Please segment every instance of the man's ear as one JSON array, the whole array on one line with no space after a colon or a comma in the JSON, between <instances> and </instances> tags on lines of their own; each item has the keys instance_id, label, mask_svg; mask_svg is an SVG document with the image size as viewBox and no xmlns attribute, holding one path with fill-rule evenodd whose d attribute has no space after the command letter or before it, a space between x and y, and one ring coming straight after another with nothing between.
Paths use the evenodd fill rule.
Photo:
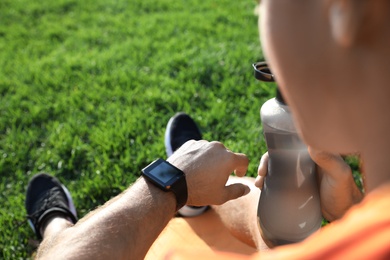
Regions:
<instances>
[{"instance_id":1,"label":"man's ear","mask_svg":"<svg viewBox=\"0 0 390 260\"><path fill-rule=\"evenodd\" d=\"M378 35L383 34L385 30L387 31L389 27L390 5L390 1L386 0L327 0L328 8L328 19L333 39L336 43L342 47L349 47L360 44L371 44L377 39Z\"/></svg>"},{"instance_id":2,"label":"man's ear","mask_svg":"<svg viewBox=\"0 0 390 260\"><path fill-rule=\"evenodd\" d=\"M328 13L328 19L333 39L339 45L343 47L349 47L355 44L355 40L356 41L360 32L359 31L362 25L363 20L362 14L357 2L362 2L359 0L329 0Z\"/></svg>"}]
</instances>

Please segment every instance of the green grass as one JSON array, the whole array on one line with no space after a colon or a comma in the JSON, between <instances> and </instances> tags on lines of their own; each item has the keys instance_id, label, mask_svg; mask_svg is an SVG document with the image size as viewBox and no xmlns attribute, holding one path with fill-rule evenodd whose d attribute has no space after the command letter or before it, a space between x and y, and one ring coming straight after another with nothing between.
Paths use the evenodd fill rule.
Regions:
<instances>
[{"instance_id":1,"label":"green grass","mask_svg":"<svg viewBox=\"0 0 390 260\"><path fill-rule=\"evenodd\" d=\"M27 182L37 172L48 172L58 177L72 192L80 217L128 187L139 176L141 168L157 157L165 157L163 139L166 122L176 111L184 111L193 116L200 126L206 139L223 141L231 150L247 153L250 159L249 175L255 175L259 158L265 150L258 111L262 103L275 93L272 87L256 82L252 75L251 63L262 59L257 30L257 19L253 13L255 1L150 0L114 1L90 0L81 1L71 0L48 1L2 0L0 4L0 198L0 251L5 259L29 258L35 249L32 242L34 235L25 222L24 201Z\"/></svg>"}]
</instances>

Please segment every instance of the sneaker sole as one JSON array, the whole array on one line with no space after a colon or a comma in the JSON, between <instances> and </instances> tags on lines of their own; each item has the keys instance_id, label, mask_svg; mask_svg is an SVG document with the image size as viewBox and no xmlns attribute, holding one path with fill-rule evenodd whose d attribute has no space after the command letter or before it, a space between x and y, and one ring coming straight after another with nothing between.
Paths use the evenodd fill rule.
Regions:
<instances>
[{"instance_id":1,"label":"sneaker sole","mask_svg":"<svg viewBox=\"0 0 390 260\"><path fill-rule=\"evenodd\" d=\"M170 130L172 126L173 120L176 119L172 117L168 122L165 133L165 144L167 157L169 157L173 154L173 150L171 144Z\"/></svg>"},{"instance_id":2,"label":"sneaker sole","mask_svg":"<svg viewBox=\"0 0 390 260\"><path fill-rule=\"evenodd\" d=\"M178 211L179 214L184 217L194 217L200 215L205 212L208 208L207 206L199 207L193 207L185 205L180 209Z\"/></svg>"}]
</instances>

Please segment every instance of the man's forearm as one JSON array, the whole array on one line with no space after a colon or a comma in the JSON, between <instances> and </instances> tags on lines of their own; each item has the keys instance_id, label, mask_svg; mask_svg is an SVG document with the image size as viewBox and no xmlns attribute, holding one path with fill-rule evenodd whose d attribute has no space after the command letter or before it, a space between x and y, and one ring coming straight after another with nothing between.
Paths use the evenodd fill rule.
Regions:
<instances>
[{"instance_id":1,"label":"man's forearm","mask_svg":"<svg viewBox=\"0 0 390 260\"><path fill-rule=\"evenodd\" d=\"M44 253L44 257L68 258L87 259L98 259L102 258L119 259L123 258L130 259L142 259L154 241L175 213L176 201L172 192L165 192L156 187L141 177L127 190L120 195L114 198L100 208L92 212L82 219L75 226L70 228L59 235L50 251Z\"/></svg>"},{"instance_id":2,"label":"man's forearm","mask_svg":"<svg viewBox=\"0 0 390 260\"><path fill-rule=\"evenodd\" d=\"M60 259L66 258L77 259L143 259L149 248L173 216L175 212L177 204L175 196L172 192L165 192L147 181L142 177L131 187L120 195L111 200L102 207L94 211L81 220L73 227L67 229L46 243L49 244L38 251L38 258L42 255L49 259L55 258ZM185 173L188 194L187 201L190 205L219 205L247 194L250 190L246 185L237 183L228 185L226 183L231 173L235 172L238 176L243 176L246 172L248 165L248 159L244 154L234 153L226 148L223 144L218 142L196 141L190 140L176 151L167 161Z\"/></svg>"}]
</instances>

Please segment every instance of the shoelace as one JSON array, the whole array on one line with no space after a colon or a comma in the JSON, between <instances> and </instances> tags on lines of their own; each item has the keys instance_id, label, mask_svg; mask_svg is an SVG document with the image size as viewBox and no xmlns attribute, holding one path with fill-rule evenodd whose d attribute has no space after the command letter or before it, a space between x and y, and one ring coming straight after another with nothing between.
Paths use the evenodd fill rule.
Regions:
<instances>
[{"instance_id":1,"label":"shoelace","mask_svg":"<svg viewBox=\"0 0 390 260\"><path fill-rule=\"evenodd\" d=\"M27 215L27 218L29 218L33 221L35 222L34 219L36 216L42 214L45 210L54 206L58 206L56 202L58 201L57 197L59 196L61 192L60 188L56 187L55 187L51 189L43 196L44 198L42 202L41 201L41 200L37 202L37 203L41 204L39 208L35 212L30 215Z\"/></svg>"}]
</instances>

